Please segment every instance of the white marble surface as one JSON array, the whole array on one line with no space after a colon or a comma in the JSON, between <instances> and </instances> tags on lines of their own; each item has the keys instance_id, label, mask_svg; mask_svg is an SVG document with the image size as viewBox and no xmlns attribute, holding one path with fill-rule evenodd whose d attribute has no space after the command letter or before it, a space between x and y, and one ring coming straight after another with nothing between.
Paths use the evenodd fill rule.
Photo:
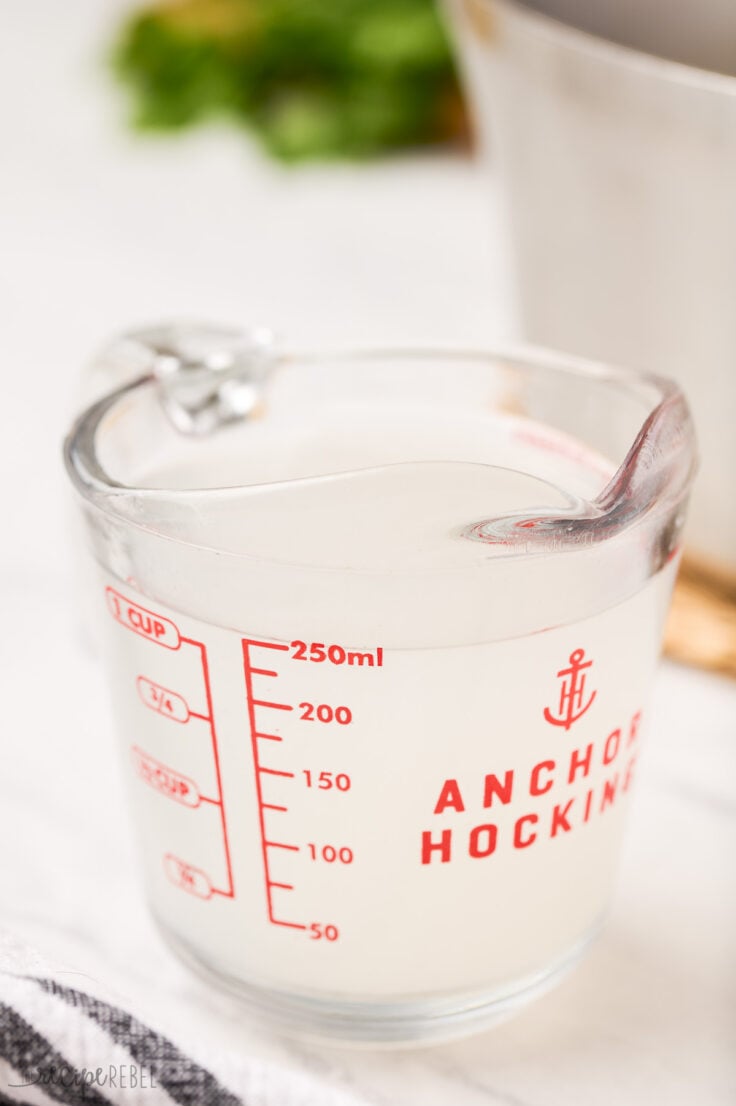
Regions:
<instances>
[{"instance_id":1,"label":"white marble surface","mask_svg":"<svg viewBox=\"0 0 736 1106\"><path fill-rule=\"evenodd\" d=\"M0 66L3 149L0 282L5 360L0 418L5 522L0 550L1 670L5 754L0 782L0 924L114 988L155 1023L180 1036L284 1061L356 1090L375 1106L622 1106L726 1106L736 1101L736 879L733 858L736 841L736 685L667 665L661 670L620 884L608 928L580 969L555 991L506 1024L468 1041L421 1051L379 1054L287 1042L245 1019L235 1003L190 977L165 950L145 913L136 880L101 670L80 639L68 499L58 451L82 365L96 345L122 326L171 314L273 323L295 343L386 342L476 345L502 335L507 315L487 188L463 160L425 158L367 167L280 172L262 162L237 135L213 133L152 145L131 142L117 127L118 108L97 69L111 5L71 0L63 12L48 0L30 0L6 13Z\"/></svg>"}]
</instances>

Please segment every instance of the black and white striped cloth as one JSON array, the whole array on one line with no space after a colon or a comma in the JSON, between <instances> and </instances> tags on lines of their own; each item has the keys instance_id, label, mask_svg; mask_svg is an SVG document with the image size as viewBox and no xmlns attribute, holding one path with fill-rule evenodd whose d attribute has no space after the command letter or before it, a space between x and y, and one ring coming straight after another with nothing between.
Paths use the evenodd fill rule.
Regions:
<instances>
[{"instance_id":1,"label":"black and white striped cloth","mask_svg":"<svg viewBox=\"0 0 736 1106\"><path fill-rule=\"evenodd\" d=\"M0 1106L11 1103L26 1106L51 1106L55 1104L95 1106L283 1106L367 1106L352 1095L326 1085L305 1074L250 1058L227 1054L210 1057L206 1064L194 1059L171 1040L130 1013L78 983L86 978L77 973L51 971L40 959L15 940L0 934Z\"/></svg>"}]
</instances>

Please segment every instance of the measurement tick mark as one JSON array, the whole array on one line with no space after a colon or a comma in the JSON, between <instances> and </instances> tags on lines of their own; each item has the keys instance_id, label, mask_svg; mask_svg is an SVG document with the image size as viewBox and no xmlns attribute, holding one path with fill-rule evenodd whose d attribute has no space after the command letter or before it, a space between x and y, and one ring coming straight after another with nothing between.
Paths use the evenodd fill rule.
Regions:
<instances>
[{"instance_id":1,"label":"measurement tick mark","mask_svg":"<svg viewBox=\"0 0 736 1106\"><path fill-rule=\"evenodd\" d=\"M213 800L203 797L205 802L210 802L219 808L228 881L227 889L211 888L211 894L233 899L235 896L229 840L223 796L218 744L214 715L207 649L204 642L191 638L180 636L180 643L191 645L199 650L201 661L207 711L201 715L190 711L190 716L200 718L209 725L217 791L217 798Z\"/></svg>"},{"instance_id":2,"label":"measurement tick mark","mask_svg":"<svg viewBox=\"0 0 736 1106\"><path fill-rule=\"evenodd\" d=\"M299 852L300 846L278 841L267 840L265 823L267 810L282 813L289 811L287 806L264 802L263 787L263 776L268 775L290 779L295 779L296 773L264 767L259 762L259 740L282 742L284 738L279 734L258 731L256 727L256 708L292 711L296 708L286 703L254 699L253 677L277 678L279 672L266 668L253 667L251 663L251 649L260 647L289 653L290 645L244 638L242 642L245 683L255 776L268 919L271 924L304 932L309 929L306 924L282 920L275 917L272 898L274 889L293 891L294 885L272 880L269 864L269 856L274 859L271 849Z\"/></svg>"}]
</instances>

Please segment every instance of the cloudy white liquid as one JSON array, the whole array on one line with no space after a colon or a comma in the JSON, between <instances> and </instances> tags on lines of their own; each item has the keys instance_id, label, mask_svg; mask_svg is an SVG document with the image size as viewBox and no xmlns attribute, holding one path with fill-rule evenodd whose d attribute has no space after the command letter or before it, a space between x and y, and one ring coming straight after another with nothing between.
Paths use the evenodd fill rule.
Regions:
<instances>
[{"instance_id":1,"label":"cloudy white liquid","mask_svg":"<svg viewBox=\"0 0 736 1106\"><path fill-rule=\"evenodd\" d=\"M596 926L610 895L673 568L627 590L633 546L519 559L466 537L468 527L483 519L594 498L609 479L613 465L575 442L525 420L410 407L388 416L363 404L335 406L305 421L292 415L228 432L220 441L184 442L136 475L150 488L214 488L261 485L242 497L206 496L175 526L177 542L140 534L104 581L118 597L104 599L115 704L150 900L157 917L201 961L236 980L295 994L372 1001L469 994L503 994L564 959ZM575 720L565 727L561 672L580 649L589 665Z\"/></svg>"}]
</instances>

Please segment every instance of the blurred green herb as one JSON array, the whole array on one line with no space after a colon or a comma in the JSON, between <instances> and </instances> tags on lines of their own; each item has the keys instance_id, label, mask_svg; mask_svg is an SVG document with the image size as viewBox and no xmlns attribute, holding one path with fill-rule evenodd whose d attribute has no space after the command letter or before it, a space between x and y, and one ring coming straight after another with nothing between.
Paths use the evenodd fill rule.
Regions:
<instances>
[{"instance_id":1,"label":"blurred green herb","mask_svg":"<svg viewBox=\"0 0 736 1106\"><path fill-rule=\"evenodd\" d=\"M434 0L175 0L138 12L125 24L115 51L116 69L133 94L133 122L141 129L179 129L219 115L242 121L255 131L271 153L285 162L320 157L364 157L394 149L446 140L462 130L462 111L452 56Z\"/></svg>"}]
</instances>

